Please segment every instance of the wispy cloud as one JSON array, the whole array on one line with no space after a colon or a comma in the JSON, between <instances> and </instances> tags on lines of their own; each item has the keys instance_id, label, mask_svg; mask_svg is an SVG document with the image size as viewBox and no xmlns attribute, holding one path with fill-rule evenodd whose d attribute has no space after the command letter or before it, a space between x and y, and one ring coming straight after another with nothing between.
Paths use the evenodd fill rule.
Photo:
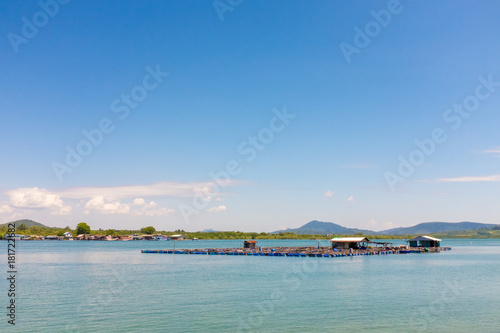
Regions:
<instances>
[{"instance_id":1,"label":"wispy cloud","mask_svg":"<svg viewBox=\"0 0 500 333\"><path fill-rule=\"evenodd\" d=\"M208 212L219 212L224 211L226 210L226 206L222 205L214 207L213 207L206 210Z\"/></svg>"},{"instance_id":2,"label":"wispy cloud","mask_svg":"<svg viewBox=\"0 0 500 333\"><path fill-rule=\"evenodd\" d=\"M500 156L500 147L496 147L482 151L482 153L489 154L495 154L499 156Z\"/></svg>"},{"instance_id":3,"label":"wispy cloud","mask_svg":"<svg viewBox=\"0 0 500 333\"><path fill-rule=\"evenodd\" d=\"M324 198L325 200L329 200L332 196L333 198L334 193L330 190L326 191L324 194Z\"/></svg>"},{"instance_id":4,"label":"wispy cloud","mask_svg":"<svg viewBox=\"0 0 500 333\"><path fill-rule=\"evenodd\" d=\"M356 201L355 200L353 195L350 195L347 199L347 201L352 202Z\"/></svg>"},{"instance_id":5,"label":"wispy cloud","mask_svg":"<svg viewBox=\"0 0 500 333\"><path fill-rule=\"evenodd\" d=\"M183 198L191 197L196 193L201 192L210 187L214 183L210 182L192 182L188 183L166 182L165 181L151 184L102 187L83 187L71 188L55 192L62 197L73 199L82 199L100 195L107 198L134 198L141 197L164 196ZM228 186L234 185L235 181L228 181Z\"/></svg>"},{"instance_id":6,"label":"wispy cloud","mask_svg":"<svg viewBox=\"0 0 500 333\"><path fill-rule=\"evenodd\" d=\"M360 226L361 228L365 228L370 230L379 231L388 229L393 228L395 227L394 223L390 221L384 222L381 223L374 219L370 219L367 223L365 223Z\"/></svg>"},{"instance_id":7,"label":"wispy cloud","mask_svg":"<svg viewBox=\"0 0 500 333\"><path fill-rule=\"evenodd\" d=\"M341 168L360 169L366 169L375 168L376 166L372 164L362 163L353 163L351 164L346 164L338 166Z\"/></svg>"},{"instance_id":8,"label":"wispy cloud","mask_svg":"<svg viewBox=\"0 0 500 333\"><path fill-rule=\"evenodd\" d=\"M423 180L419 182L499 182L500 180L500 175L491 175L489 176L470 176L451 178L440 178L433 180Z\"/></svg>"}]
</instances>

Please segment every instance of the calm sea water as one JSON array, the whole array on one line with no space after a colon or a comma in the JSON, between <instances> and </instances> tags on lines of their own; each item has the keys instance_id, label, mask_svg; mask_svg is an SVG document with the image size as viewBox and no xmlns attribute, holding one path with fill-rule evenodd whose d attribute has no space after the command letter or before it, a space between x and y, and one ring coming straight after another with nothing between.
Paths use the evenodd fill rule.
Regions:
<instances>
[{"instance_id":1,"label":"calm sea water","mask_svg":"<svg viewBox=\"0 0 500 333\"><path fill-rule=\"evenodd\" d=\"M140 249L172 249L175 242L81 242L73 241L17 242L18 282L17 315L15 328L7 324L7 281L0 282L0 306L3 310L0 331L25 332L359 332L414 332L421 331L458 332L500 332L500 240L445 240L441 245L454 247L452 251L439 253L333 258L249 257L154 254L141 254ZM176 248L239 247L241 241L185 241L175 243ZM260 246L317 246L317 241L259 241ZM2 274L7 276L6 255L1 264ZM6 242L1 242L0 247L7 248Z\"/></svg>"}]
</instances>

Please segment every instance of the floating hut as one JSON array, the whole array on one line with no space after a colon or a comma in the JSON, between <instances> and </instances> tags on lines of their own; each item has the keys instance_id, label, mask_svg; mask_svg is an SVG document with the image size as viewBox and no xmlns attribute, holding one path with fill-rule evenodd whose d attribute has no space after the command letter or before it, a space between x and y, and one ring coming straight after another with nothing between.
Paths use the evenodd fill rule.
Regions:
<instances>
[{"instance_id":1,"label":"floating hut","mask_svg":"<svg viewBox=\"0 0 500 333\"><path fill-rule=\"evenodd\" d=\"M343 249L359 249L362 247L366 247L370 240L365 237L346 237L342 238L338 237L330 240L332 244L332 248Z\"/></svg>"},{"instance_id":2,"label":"floating hut","mask_svg":"<svg viewBox=\"0 0 500 333\"><path fill-rule=\"evenodd\" d=\"M245 240L244 245L243 247L249 249L255 249L256 247L257 241L253 240L249 240L251 241L246 241Z\"/></svg>"},{"instance_id":3,"label":"floating hut","mask_svg":"<svg viewBox=\"0 0 500 333\"><path fill-rule=\"evenodd\" d=\"M411 239L406 242L408 242L410 247L440 247L440 245L441 239L433 238L435 237L428 236L422 235L424 236L419 236Z\"/></svg>"}]
</instances>

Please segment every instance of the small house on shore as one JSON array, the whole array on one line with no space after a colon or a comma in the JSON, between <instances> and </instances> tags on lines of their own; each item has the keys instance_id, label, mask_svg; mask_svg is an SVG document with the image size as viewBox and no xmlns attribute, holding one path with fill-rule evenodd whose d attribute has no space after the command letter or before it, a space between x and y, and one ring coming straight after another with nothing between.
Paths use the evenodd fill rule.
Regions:
<instances>
[{"instance_id":1,"label":"small house on shore","mask_svg":"<svg viewBox=\"0 0 500 333\"><path fill-rule=\"evenodd\" d=\"M22 235L18 234L6 234L5 237L6 240L13 240L18 241L16 240L21 240Z\"/></svg>"},{"instance_id":2,"label":"small house on shore","mask_svg":"<svg viewBox=\"0 0 500 333\"><path fill-rule=\"evenodd\" d=\"M337 249L359 249L362 247L366 247L370 240L365 237L337 237L330 240L332 244L332 248Z\"/></svg>"},{"instance_id":3,"label":"small house on shore","mask_svg":"<svg viewBox=\"0 0 500 333\"><path fill-rule=\"evenodd\" d=\"M422 236L415 237L407 241L408 242L410 247L440 247L440 245L441 239L433 238L435 237L427 236L424 235Z\"/></svg>"},{"instance_id":4,"label":"small house on shore","mask_svg":"<svg viewBox=\"0 0 500 333\"><path fill-rule=\"evenodd\" d=\"M171 235L170 238L170 240L185 240L186 238L185 236L181 235Z\"/></svg>"},{"instance_id":5,"label":"small house on shore","mask_svg":"<svg viewBox=\"0 0 500 333\"><path fill-rule=\"evenodd\" d=\"M256 247L257 241L253 240L249 240L251 241L244 241L243 247L249 249L255 249Z\"/></svg>"}]
</instances>

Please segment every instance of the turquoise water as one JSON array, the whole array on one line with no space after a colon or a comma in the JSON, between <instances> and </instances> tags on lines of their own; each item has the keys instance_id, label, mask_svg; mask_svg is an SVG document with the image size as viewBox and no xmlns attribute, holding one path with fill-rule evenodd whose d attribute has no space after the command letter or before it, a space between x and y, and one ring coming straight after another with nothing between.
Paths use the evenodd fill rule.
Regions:
<instances>
[{"instance_id":1,"label":"turquoise water","mask_svg":"<svg viewBox=\"0 0 500 333\"><path fill-rule=\"evenodd\" d=\"M454 247L452 251L439 253L330 258L260 257L141 254L139 250L173 248L174 242L159 241L99 242L56 241L34 242L17 242L18 282L16 327L7 324L7 281L0 283L0 307L4 309L0 331L25 332L334 332L414 332L426 330L444 332L500 332L500 240L445 240L441 245ZM175 241L176 248L239 247L242 241ZM314 246L318 241L259 241L260 246ZM0 267L5 277L7 269L5 256ZM5 250L7 243L0 242Z\"/></svg>"}]
</instances>

